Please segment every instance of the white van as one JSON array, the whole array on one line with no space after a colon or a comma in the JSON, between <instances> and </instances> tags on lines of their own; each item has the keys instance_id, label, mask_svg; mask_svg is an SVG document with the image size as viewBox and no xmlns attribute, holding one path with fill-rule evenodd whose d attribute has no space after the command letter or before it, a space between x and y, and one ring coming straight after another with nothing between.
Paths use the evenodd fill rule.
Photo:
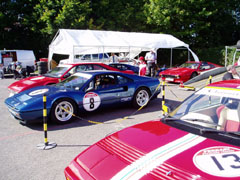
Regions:
<instances>
[{"instance_id":1,"label":"white van","mask_svg":"<svg viewBox=\"0 0 240 180\"><path fill-rule=\"evenodd\" d=\"M35 60L36 60L35 56L32 50L0 50L0 64L4 64L3 65L8 74L8 68L12 63L17 62L21 63L21 66L24 68L28 68L30 67L34 69L35 64Z\"/></svg>"}]
</instances>

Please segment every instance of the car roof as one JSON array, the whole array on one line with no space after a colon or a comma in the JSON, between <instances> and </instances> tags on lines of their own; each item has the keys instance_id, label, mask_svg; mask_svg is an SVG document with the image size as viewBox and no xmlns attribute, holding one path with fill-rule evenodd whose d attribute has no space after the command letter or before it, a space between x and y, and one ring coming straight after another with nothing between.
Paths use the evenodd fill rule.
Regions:
<instances>
[{"instance_id":1,"label":"car roof","mask_svg":"<svg viewBox=\"0 0 240 180\"><path fill-rule=\"evenodd\" d=\"M91 71L86 71L74 73L77 74L91 74L91 75L106 74L110 73L113 74L123 74L123 73L115 71L107 70L89 70Z\"/></svg>"},{"instance_id":2,"label":"car roof","mask_svg":"<svg viewBox=\"0 0 240 180\"><path fill-rule=\"evenodd\" d=\"M77 63L68 63L64 64L66 63L57 65L62 67L66 66L74 66L88 64L93 64L106 65L106 66L108 65L101 62L79 62Z\"/></svg>"},{"instance_id":3,"label":"car roof","mask_svg":"<svg viewBox=\"0 0 240 180\"><path fill-rule=\"evenodd\" d=\"M107 65L101 62L80 62L78 63L68 63L64 65L72 65L72 66L84 64L94 64Z\"/></svg>"},{"instance_id":4,"label":"car roof","mask_svg":"<svg viewBox=\"0 0 240 180\"><path fill-rule=\"evenodd\" d=\"M216 82L213 83L208 85L208 86L217 87L232 88L240 89L240 79L231 79L233 80L228 80Z\"/></svg>"}]
</instances>

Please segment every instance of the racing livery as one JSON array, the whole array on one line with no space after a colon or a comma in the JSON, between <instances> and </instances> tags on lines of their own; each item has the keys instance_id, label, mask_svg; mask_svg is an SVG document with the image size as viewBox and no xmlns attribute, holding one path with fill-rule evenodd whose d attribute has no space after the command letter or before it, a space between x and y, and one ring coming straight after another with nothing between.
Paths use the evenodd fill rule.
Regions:
<instances>
[{"instance_id":1,"label":"racing livery","mask_svg":"<svg viewBox=\"0 0 240 180\"><path fill-rule=\"evenodd\" d=\"M166 179L207 179L240 179L240 116L231 117L234 112L239 113L240 91L240 80L231 80L211 84L195 93L188 98L178 107L167 116L157 120L149 121L129 127L110 135L89 147L81 153L66 167L64 172L67 180L74 180L81 179L100 180L106 179L119 180L134 180L139 179L143 180Z\"/></svg>"},{"instance_id":2,"label":"racing livery","mask_svg":"<svg viewBox=\"0 0 240 180\"><path fill-rule=\"evenodd\" d=\"M10 96L12 96L12 95L23 91L37 86L41 86L46 85L55 84L65 79L71 75L77 72L80 72L92 70L108 70L121 72L129 74L133 74L135 73L131 70L120 70L116 68L107 65L103 63L95 62L85 62L87 63L82 63L62 64L58 65L58 66L47 73L39 76L37 76L25 78L15 82L8 86L8 88L10 91Z\"/></svg>"},{"instance_id":3,"label":"racing livery","mask_svg":"<svg viewBox=\"0 0 240 180\"><path fill-rule=\"evenodd\" d=\"M5 102L11 114L22 123L25 123L42 120L43 108L42 98L45 93L47 97L47 114L50 119L58 123L64 123L69 122L74 119L78 112L87 111L87 112L94 111L100 108L128 103L132 104L136 108L146 105L151 98L155 98L160 92L159 80L155 78L144 77L112 71L88 71L80 73L76 73L58 84L46 86L41 86L29 89L15 95L6 99Z\"/></svg>"}]
</instances>

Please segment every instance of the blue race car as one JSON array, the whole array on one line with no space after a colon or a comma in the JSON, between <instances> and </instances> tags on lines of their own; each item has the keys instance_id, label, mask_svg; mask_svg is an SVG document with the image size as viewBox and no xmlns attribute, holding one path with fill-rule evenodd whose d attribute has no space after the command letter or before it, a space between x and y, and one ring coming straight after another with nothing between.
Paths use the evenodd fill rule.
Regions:
<instances>
[{"instance_id":1,"label":"blue race car","mask_svg":"<svg viewBox=\"0 0 240 180\"><path fill-rule=\"evenodd\" d=\"M11 114L22 123L25 124L30 122L42 120L43 116L43 94L46 94L47 98L47 116L54 122L61 124L72 121L77 114L82 111L88 111L90 112L108 106L112 106L115 104L131 103L134 107L138 108L146 104L152 98L156 97L160 92L159 84L159 80L155 78L143 77L111 71L88 71L90 72L77 73L73 75L61 82L55 85L41 86L36 87L26 90L6 99L5 102Z\"/></svg>"},{"instance_id":2,"label":"blue race car","mask_svg":"<svg viewBox=\"0 0 240 180\"><path fill-rule=\"evenodd\" d=\"M129 64L117 63L112 63L108 65L115 68L116 68L123 71L124 69L124 71L127 70L132 70L135 74L139 74L139 67L138 66L134 66Z\"/></svg>"}]
</instances>

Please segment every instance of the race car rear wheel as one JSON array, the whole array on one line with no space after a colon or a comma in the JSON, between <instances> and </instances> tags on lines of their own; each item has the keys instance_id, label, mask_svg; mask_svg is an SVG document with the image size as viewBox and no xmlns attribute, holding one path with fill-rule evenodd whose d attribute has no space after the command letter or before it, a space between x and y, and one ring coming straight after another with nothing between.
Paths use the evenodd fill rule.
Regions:
<instances>
[{"instance_id":1,"label":"race car rear wheel","mask_svg":"<svg viewBox=\"0 0 240 180\"><path fill-rule=\"evenodd\" d=\"M70 99L64 98L59 100L58 100L54 103L52 108L51 111L51 117L52 121L53 121L59 124L64 124L70 122L74 119L75 114L77 113L77 109L75 103Z\"/></svg>"},{"instance_id":2,"label":"race car rear wheel","mask_svg":"<svg viewBox=\"0 0 240 180\"><path fill-rule=\"evenodd\" d=\"M150 93L148 89L141 87L143 88L140 88L135 92L133 100L133 106L136 108L138 108L146 104L150 99Z\"/></svg>"}]
</instances>

